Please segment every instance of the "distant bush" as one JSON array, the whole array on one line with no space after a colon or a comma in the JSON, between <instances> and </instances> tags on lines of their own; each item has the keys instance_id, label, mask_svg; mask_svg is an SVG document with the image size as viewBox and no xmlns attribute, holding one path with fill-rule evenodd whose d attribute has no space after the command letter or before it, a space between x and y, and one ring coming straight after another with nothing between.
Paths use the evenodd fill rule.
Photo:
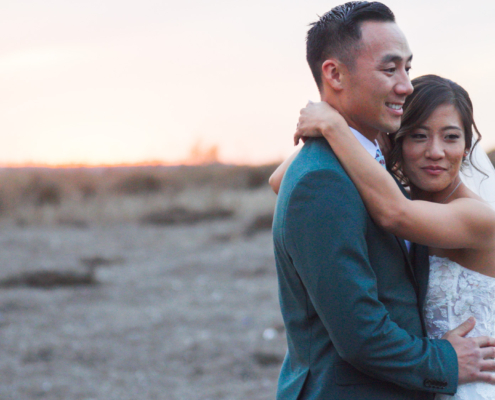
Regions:
<instances>
[{"instance_id":1,"label":"distant bush","mask_svg":"<svg viewBox=\"0 0 495 400\"><path fill-rule=\"evenodd\" d=\"M4 212L8 209L8 205L6 203L5 197L6 199L6 197L2 190L1 192L0 190L0 215L4 214Z\"/></svg>"},{"instance_id":2,"label":"distant bush","mask_svg":"<svg viewBox=\"0 0 495 400\"><path fill-rule=\"evenodd\" d=\"M211 203L213 208L218 208L218 202L210 197L219 195L223 192L250 190L268 189L268 178L277 165L251 166L227 165L215 163L209 165L179 166L107 167L83 168L0 168L0 218L11 219L22 226L47 221L51 223L82 227L92 222L107 218L114 219L122 211L122 218L129 219L140 218L144 212L150 212L170 205L169 200L176 199L178 194L186 196L190 192L193 196L206 196L205 201ZM210 212L171 218L156 215L149 218L161 221L157 223L190 223L186 221L202 220L229 216L230 210L217 214ZM201 198L194 198L193 203L201 202ZM115 206L108 205L118 199ZM204 204L198 208L205 209Z\"/></svg>"},{"instance_id":3,"label":"distant bush","mask_svg":"<svg viewBox=\"0 0 495 400\"><path fill-rule=\"evenodd\" d=\"M97 194L97 189L95 185L90 183L83 183L79 185L79 190L81 193L84 199L87 199L93 197Z\"/></svg>"},{"instance_id":4,"label":"distant bush","mask_svg":"<svg viewBox=\"0 0 495 400\"><path fill-rule=\"evenodd\" d=\"M175 207L168 209L148 214L142 218L141 222L145 224L160 225L192 224L206 221L229 218L233 216L234 214L233 210L217 208L203 211L186 209L181 207Z\"/></svg>"},{"instance_id":5,"label":"distant bush","mask_svg":"<svg viewBox=\"0 0 495 400\"><path fill-rule=\"evenodd\" d=\"M252 220L245 228L244 233L247 236L252 236L262 231L271 230L273 222L273 213L266 213L268 214L259 215Z\"/></svg>"},{"instance_id":6,"label":"distant bush","mask_svg":"<svg viewBox=\"0 0 495 400\"><path fill-rule=\"evenodd\" d=\"M87 272L73 271L66 271L46 270L27 272L23 272L0 280L0 288L7 288L26 287L52 289L57 287L76 286L94 285L98 283L93 269Z\"/></svg>"},{"instance_id":7,"label":"distant bush","mask_svg":"<svg viewBox=\"0 0 495 400\"><path fill-rule=\"evenodd\" d=\"M251 167L248 171L247 180L246 184L247 188L254 189L264 186L268 185L268 180L269 178L276 168L276 166L272 165L264 165L266 166Z\"/></svg>"},{"instance_id":8,"label":"distant bush","mask_svg":"<svg viewBox=\"0 0 495 400\"><path fill-rule=\"evenodd\" d=\"M209 165L197 166L183 166L171 169L169 174L170 179L176 182L181 182L181 184L190 187L210 187L236 189L257 189L267 185L270 176L279 164L256 166L245 166L214 164Z\"/></svg>"},{"instance_id":9,"label":"distant bush","mask_svg":"<svg viewBox=\"0 0 495 400\"><path fill-rule=\"evenodd\" d=\"M59 205L61 201L61 193L60 188L53 184L49 184L38 187L35 194L36 198L35 202L37 206L42 206L46 204L49 205Z\"/></svg>"},{"instance_id":10,"label":"distant bush","mask_svg":"<svg viewBox=\"0 0 495 400\"><path fill-rule=\"evenodd\" d=\"M116 184L115 188L119 193L131 195L135 195L159 192L162 188L162 182L156 177L152 175L141 173L132 175L123 178Z\"/></svg>"}]
</instances>

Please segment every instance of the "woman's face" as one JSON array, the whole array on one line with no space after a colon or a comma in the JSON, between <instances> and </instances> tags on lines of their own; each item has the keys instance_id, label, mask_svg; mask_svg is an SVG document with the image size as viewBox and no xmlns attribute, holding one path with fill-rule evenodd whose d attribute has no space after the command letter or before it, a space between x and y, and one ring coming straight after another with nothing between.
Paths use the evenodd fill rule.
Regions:
<instances>
[{"instance_id":1,"label":"woman's face","mask_svg":"<svg viewBox=\"0 0 495 400\"><path fill-rule=\"evenodd\" d=\"M451 104L439 105L427 120L404 137L402 150L403 162L403 171L411 183L412 187L428 193L435 193L435 197L440 200L447 196L458 182L457 178L465 151L465 135L461 118L455 107Z\"/></svg>"}]
</instances>

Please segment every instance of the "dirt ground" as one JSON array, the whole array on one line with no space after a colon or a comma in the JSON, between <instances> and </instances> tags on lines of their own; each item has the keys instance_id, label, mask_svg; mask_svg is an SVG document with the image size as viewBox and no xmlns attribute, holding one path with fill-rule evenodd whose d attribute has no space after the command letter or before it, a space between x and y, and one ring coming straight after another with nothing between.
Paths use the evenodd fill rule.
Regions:
<instances>
[{"instance_id":1,"label":"dirt ground","mask_svg":"<svg viewBox=\"0 0 495 400\"><path fill-rule=\"evenodd\" d=\"M4 287L0 288L0 399L30 400L35 399L64 400L164 400L273 399L280 365L287 347L278 302L276 276L270 230L263 230L248 236L241 233L238 219L204 222L193 225L153 226L127 222L83 225L23 226L12 224L0 226L0 276ZM30 287L27 278L42 280L47 276L35 276L42 271L58 271L65 280L71 274L87 284L46 288ZM96 268L92 277L87 268L89 264ZM5 280L14 275L17 280Z\"/></svg>"},{"instance_id":2,"label":"dirt ground","mask_svg":"<svg viewBox=\"0 0 495 400\"><path fill-rule=\"evenodd\" d=\"M270 224L276 198L266 182L276 165L255 167L212 164L207 166L58 169L0 169L0 400L274 400L278 374L286 349L285 333L278 303L276 273L273 254Z\"/></svg>"}]
</instances>

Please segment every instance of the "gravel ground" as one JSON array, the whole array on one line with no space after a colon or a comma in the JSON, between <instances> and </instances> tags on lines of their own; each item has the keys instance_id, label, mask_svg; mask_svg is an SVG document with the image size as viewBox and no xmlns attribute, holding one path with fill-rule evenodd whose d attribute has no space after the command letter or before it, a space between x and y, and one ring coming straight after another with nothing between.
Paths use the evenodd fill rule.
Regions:
<instances>
[{"instance_id":1,"label":"gravel ground","mask_svg":"<svg viewBox=\"0 0 495 400\"><path fill-rule=\"evenodd\" d=\"M276 276L270 231L265 230L251 236L240 235L239 222L230 220L226 222L207 222L189 226L157 227L134 224L91 225L87 227L51 226L3 226L0 230L0 254L2 287L0 291L0 399L101 400L132 400L165 399L170 400L271 399L275 397L276 382L286 344L278 302ZM75 276L73 284L44 288L24 286L29 276L40 284L46 277L39 272L54 271L65 279ZM93 276L87 271L88 259L97 267ZM77 280L91 284L76 286Z\"/></svg>"}]
</instances>

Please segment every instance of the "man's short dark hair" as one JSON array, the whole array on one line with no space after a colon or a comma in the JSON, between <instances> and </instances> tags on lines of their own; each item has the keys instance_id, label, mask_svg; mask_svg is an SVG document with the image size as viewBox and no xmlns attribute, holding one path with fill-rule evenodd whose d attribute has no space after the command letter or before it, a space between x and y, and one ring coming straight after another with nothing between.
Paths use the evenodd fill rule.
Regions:
<instances>
[{"instance_id":1,"label":"man's short dark hair","mask_svg":"<svg viewBox=\"0 0 495 400\"><path fill-rule=\"evenodd\" d=\"M353 1L335 7L324 15L317 21L311 24L311 27L307 34L307 60L319 89L322 90L322 73L321 69L324 61L330 58L335 58L346 65L351 71L354 66L356 56L359 49L359 44L361 37L361 23L368 21L395 22L395 17L392 11L386 6L379 2Z\"/></svg>"}]
</instances>

